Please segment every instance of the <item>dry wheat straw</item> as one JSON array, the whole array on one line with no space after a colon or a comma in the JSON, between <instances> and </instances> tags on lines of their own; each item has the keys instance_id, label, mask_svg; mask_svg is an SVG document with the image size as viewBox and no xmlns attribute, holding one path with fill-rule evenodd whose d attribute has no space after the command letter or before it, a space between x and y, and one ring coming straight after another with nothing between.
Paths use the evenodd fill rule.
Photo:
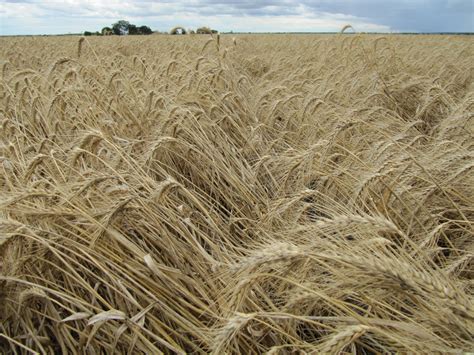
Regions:
<instances>
[{"instance_id":1,"label":"dry wheat straw","mask_svg":"<svg viewBox=\"0 0 474 355\"><path fill-rule=\"evenodd\" d=\"M356 340L370 329L370 327L363 325L353 325L355 326L350 326L343 330L333 335L327 342L323 343L321 349L314 353L333 354L339 354L350 344Z\"/></svg>"},{"instance_id":2,"label":"dry wheat straw","mask_svg":"<svg viewBox=\"0 0 474 355\"><path fill-rule=\"evenodd\" d=\"M474 101L472 40L466 36L355 35L321 36L261 35L86 37L0 37L0 353L77 353L79 347L91 353L307 353L464 353L474 349L472 268L474 245L473 105Z\"/></svg>"}]
</instances>

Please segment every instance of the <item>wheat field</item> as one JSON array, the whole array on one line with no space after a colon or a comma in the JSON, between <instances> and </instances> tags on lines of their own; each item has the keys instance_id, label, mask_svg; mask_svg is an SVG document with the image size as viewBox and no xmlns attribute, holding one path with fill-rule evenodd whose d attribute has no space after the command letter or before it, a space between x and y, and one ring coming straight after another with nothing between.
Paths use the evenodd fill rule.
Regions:
<instances>
[{"instance_id":1,"label":"wheat field","mask_svg":"<svg viewBox=\"0 0 474 355\"><path fill-rule=\"evenodd\" d=\"M112 37L0 37L0 352L6 353L291 354L465 353L474 350L474 41L468 36L337 35L256 35Z\"/></svg>"}]
</instances>

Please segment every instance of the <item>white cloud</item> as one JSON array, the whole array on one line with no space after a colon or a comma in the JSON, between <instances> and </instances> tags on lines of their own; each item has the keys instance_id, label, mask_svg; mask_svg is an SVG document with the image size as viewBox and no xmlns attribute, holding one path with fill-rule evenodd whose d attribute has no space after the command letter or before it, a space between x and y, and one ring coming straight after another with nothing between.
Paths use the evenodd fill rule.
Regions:
<instances>
[{"instance_id":1,"label":"white cloud","mask_svg":"<svg viewBox=\"0 0 474 355\"><path fill-rule=\"evenodd\" d=\"M81 32L85 30L97 30L118 20L125 19L139 25L147 25L156 30L166 30L178 24L190 28L205 25L224 31L250 31L254 32L275 31L315 31L337 31L348 22L359 31L418 30L429 30L459 28L462 32L466 28L472 28L472 10L469 15L469 6L459 0L387 0L383 1L367 0L352 1L346 0L195 0L174 1L168 0L158 2L149 0L108 1L88 0L22 0L4 0L0 5L0 34L21 34ZM437 21L436 16L442 16L452 21ZM436 10L443 8L444 12Z\"/></svg>"}]
</instances>

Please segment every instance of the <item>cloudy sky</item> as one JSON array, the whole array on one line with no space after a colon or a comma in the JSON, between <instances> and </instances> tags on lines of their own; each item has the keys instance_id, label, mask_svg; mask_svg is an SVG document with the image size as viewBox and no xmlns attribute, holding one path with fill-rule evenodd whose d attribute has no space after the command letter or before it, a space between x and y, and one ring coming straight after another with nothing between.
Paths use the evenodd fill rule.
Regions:
<instances>
[{"instance_id":1,"label":"cloudy sky","mask_svg":"<svg viewBox=\"0 0 474 355\"><path fill-rule=\"evenodd\" d=\"M114 0L0 0L0 35L78 33L87 30L96 31L122 18L138 25L147 25L154 30L166 31L178 24L186 28L194 28L205 25L221 31L270 32L299 32L338 31L346 24L350 24L358 31L403 32L474 32L474 0L207 0L161 1L139 0L120 1Z\"/></svg>"}]
</instances>

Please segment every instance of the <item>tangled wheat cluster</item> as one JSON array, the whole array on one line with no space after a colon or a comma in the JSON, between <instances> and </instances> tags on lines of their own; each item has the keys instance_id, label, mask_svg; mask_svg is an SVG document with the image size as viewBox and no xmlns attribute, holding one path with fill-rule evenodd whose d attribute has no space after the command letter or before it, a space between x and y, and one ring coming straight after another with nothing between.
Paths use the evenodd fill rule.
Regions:
<instances>
[{"instance_id":1,"label":"tangled wheat cluster","mask_svg":"<svg viewBox=\"0 0 474 355\"><path fill-rule=\"evenodd\" d=\"M337 35L333 36L258 35L218 38L153 36L145 38L0 38L0 192L0 350L6 352L119 353L351 353L366 354L391 352L460 353L473 350L474 319L473 284L474 160L474 47L470 37Z\"/></svg>"}]
</instances>

